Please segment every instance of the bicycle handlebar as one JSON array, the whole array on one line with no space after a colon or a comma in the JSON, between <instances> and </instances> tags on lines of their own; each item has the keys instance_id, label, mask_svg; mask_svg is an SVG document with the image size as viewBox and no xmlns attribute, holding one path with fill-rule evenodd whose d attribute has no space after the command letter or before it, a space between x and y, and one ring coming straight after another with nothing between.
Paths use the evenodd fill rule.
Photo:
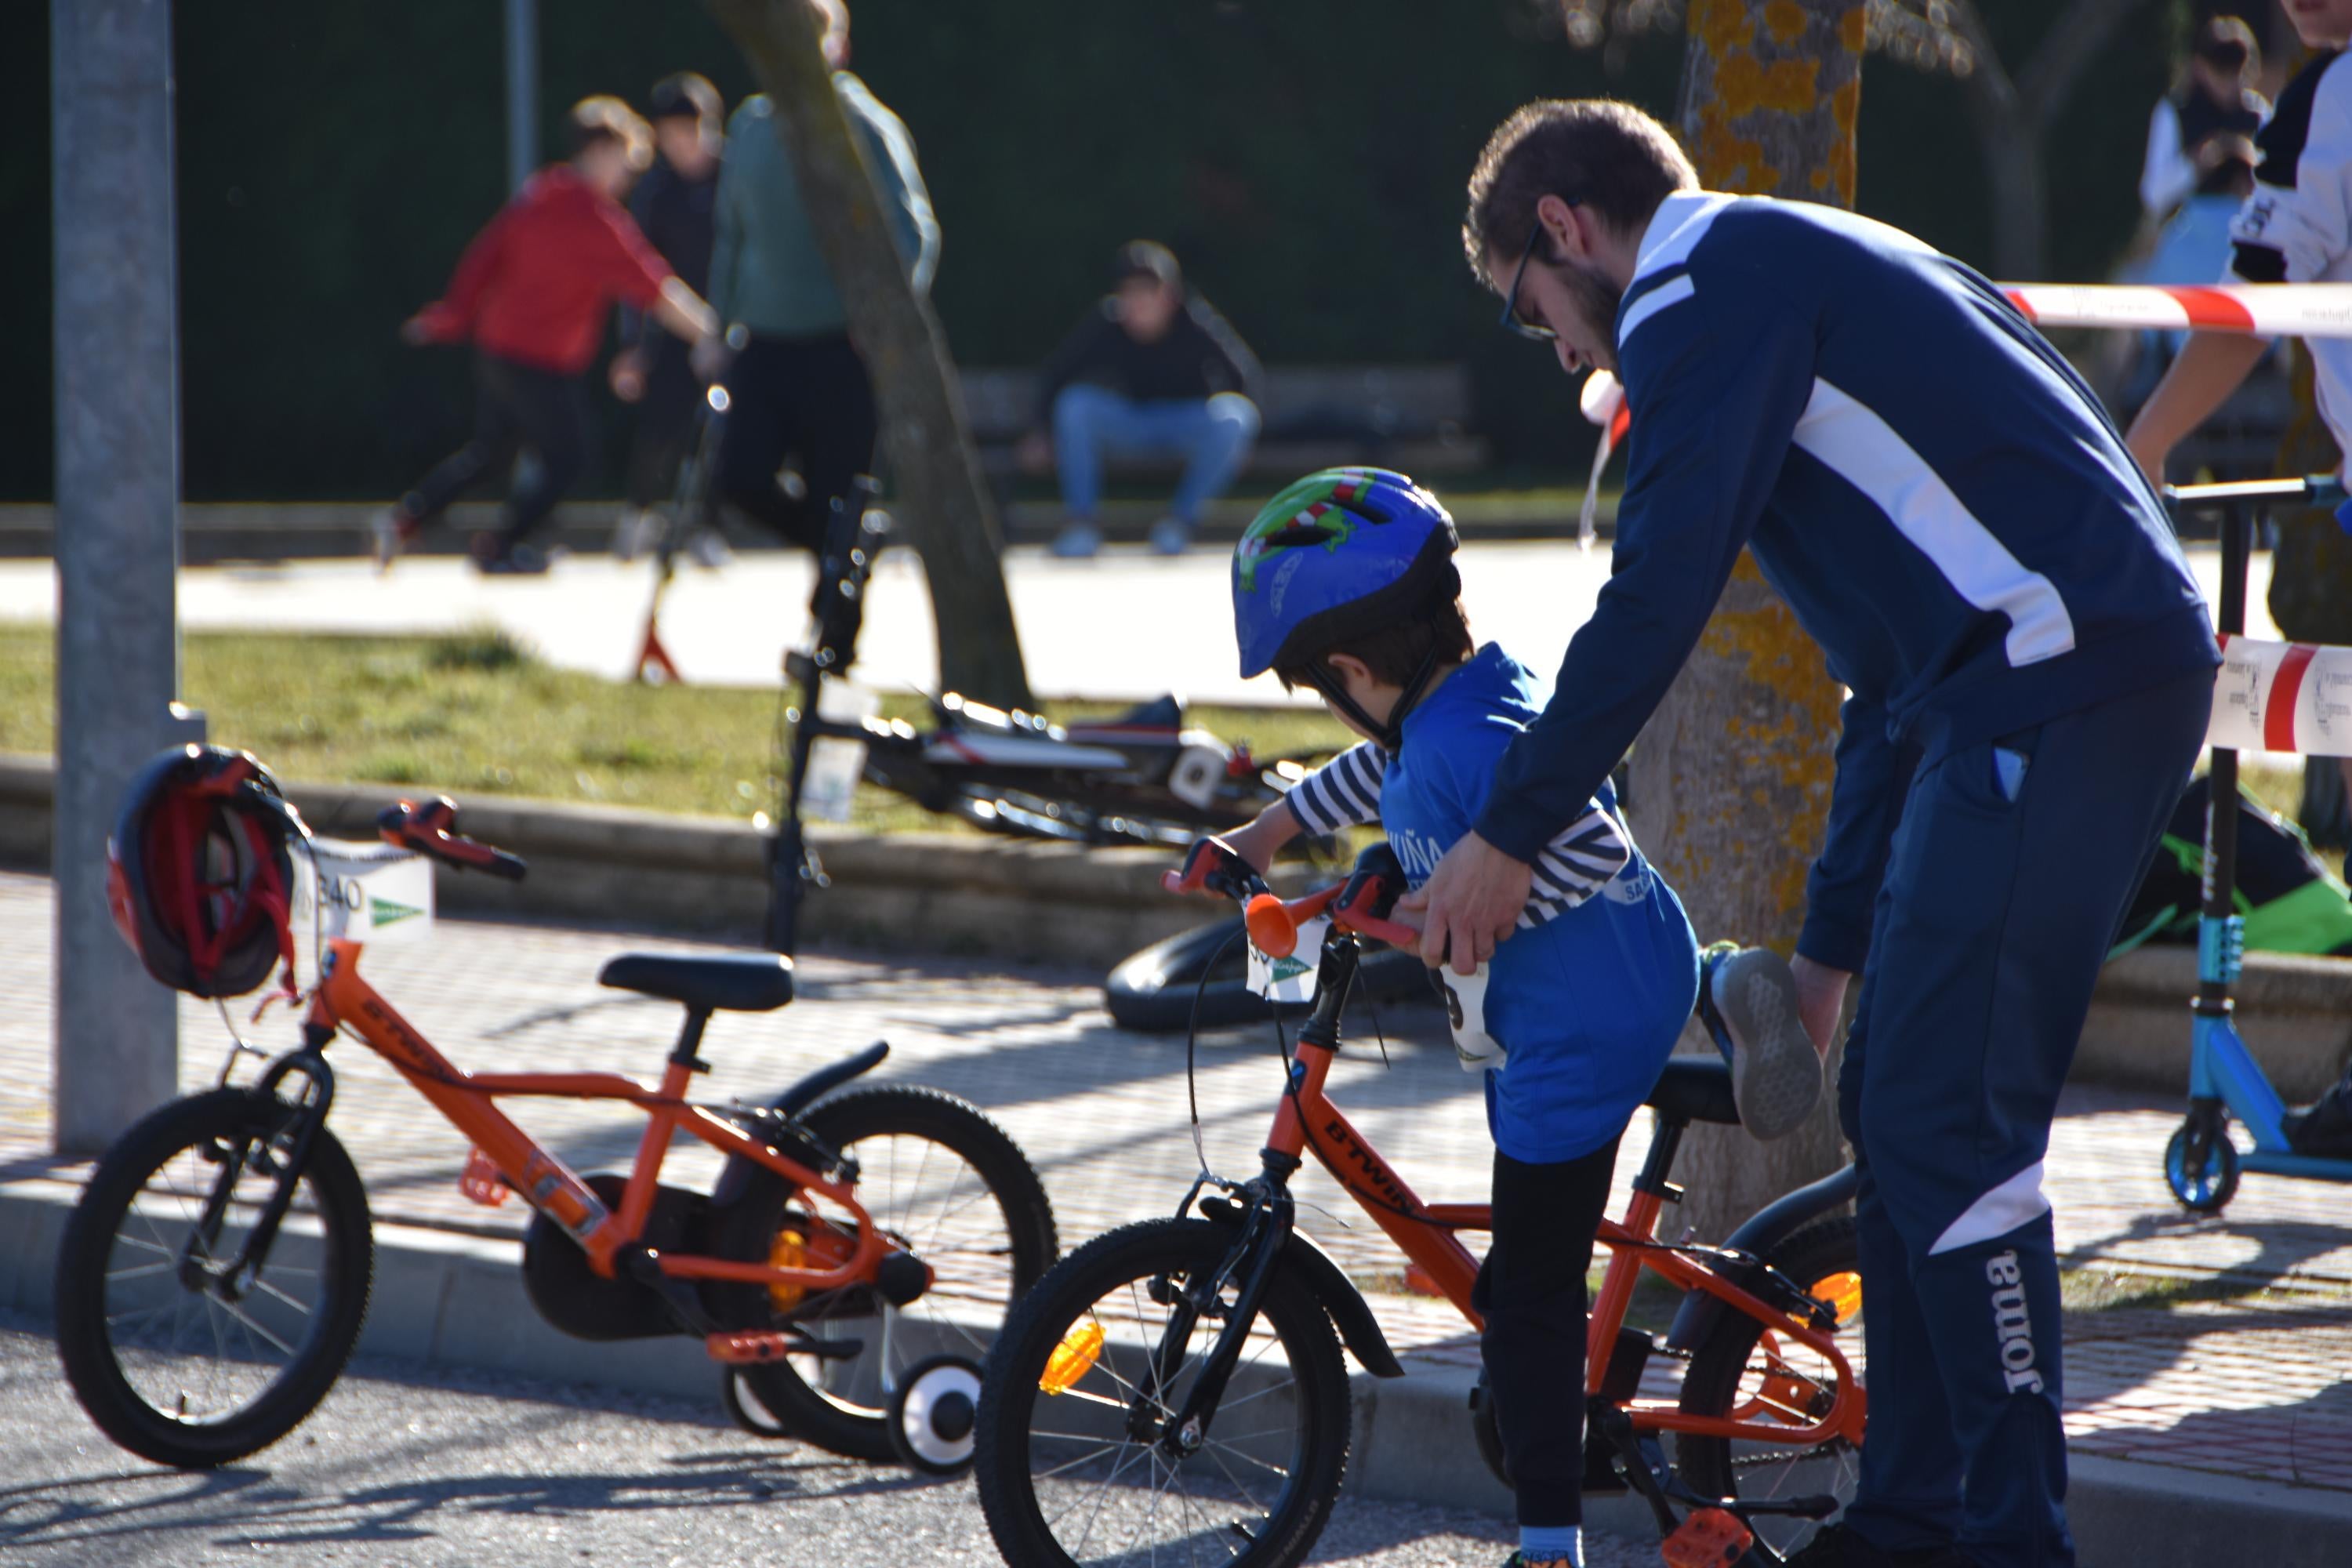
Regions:
<instances>
[{"instance_id":1,"label":"bicycle handlebar","mask_svg":"<svg viewBox=\"0 0 2352 1568\"><path fill-rule=\"evenodd\" d=\"M508 880L520 881L527 872L527 862L520 857L456 832L457 805L447 796L437 796L421 805L404 799L384 809L377 817L379 835L386 843L420 853L459 869L481 870Z\"/></svg>"},{"instance_id":2,"label":"bicycle handlebar","mask_svg":"<svg viewBox=\"0 0 2352 1568\"><path fill-rule=\"evenodd\" d=\"M1298 927L1319 915L1328 915L1338 929L1360 934L1408 952L1418 949L1421 932L1372 912L1392 890L1386 877L1375 871L1359 870L1343 882L1287 901L1272 892L1260 875L1219 837L1197 839L1181 870L1163 873L1162 885L1172 893L1204 891L1233 899L1241 904L1252 943L1272 957L1285 957L1295 952Z\"/></svg>"}]
</instances>

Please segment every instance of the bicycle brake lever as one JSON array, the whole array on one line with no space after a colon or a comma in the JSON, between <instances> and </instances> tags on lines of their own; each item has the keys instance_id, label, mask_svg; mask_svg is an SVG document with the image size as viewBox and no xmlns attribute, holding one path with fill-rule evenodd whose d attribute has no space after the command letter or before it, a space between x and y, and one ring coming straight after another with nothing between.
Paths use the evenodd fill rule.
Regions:
<instances>
[{"instance_id":1,"label":"bicycle brake lever","mask_svg":"<svg viewBox=\"0 0 2352 1568\"><path fill-rule=\"evenodd\" d=\"M1210 836L1197 839L1188 851L1181 870L1162 873L1162 887L1173 893L1208 892L1241 901L1267 889L1265 883L1249 863L1219 837Z\"/></svg>"}]
</instances>

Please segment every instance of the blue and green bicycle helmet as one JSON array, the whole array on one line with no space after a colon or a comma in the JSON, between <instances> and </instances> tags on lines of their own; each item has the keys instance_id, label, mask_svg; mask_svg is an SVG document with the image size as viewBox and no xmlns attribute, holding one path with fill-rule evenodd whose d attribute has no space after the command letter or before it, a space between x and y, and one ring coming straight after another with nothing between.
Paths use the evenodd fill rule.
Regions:
<instances>
[{"instance_id":1,"label":"blue and green bicycle helmet","mask_svg":"<svg viewBox=\"0 0 2352 1568\"><path fill-rule=\"evenodd\" d=\"M1459 542L1452 517L1435 497L1404 475L1370 467L1321 469L1291 484L1269 501L1247 528L1234 553L1232 582L1241 673L1246 679L1280 666L1300 663L1339 644L1410 621L1434 599L1458 595L1460 582L1453 560ZM1310 666L1309 678L1327 699L1392 749L1403 717L1418 700L1437 663L1433 652L1383 725L1370 721L1329 672Z\"/></svg>"}]
</instances>

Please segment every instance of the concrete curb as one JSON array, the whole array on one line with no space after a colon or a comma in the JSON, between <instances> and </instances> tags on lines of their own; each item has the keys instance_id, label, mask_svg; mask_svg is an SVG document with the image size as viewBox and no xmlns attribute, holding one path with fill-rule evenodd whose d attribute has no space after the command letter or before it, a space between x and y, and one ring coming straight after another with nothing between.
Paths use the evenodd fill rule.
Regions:
<instances>
[{"instance_id":1,"label":"concrete curb","mask_svg":"<svg viewBox=\"0 0 2352 1568\"><path fill-rule=\"evenodd\" d=\"M1106 969L1142 946L1213 918L1213 909L1167 896L1158 882L1169 853L942 834L870 835L820 825L809 833L833 885L814 892L803 914L804 929L818 940L1033 961L1055 961ZM646 925L753 943L761 939L768 898L769 835L733 820L476 795L460 797L464 830L525 857L531 874L520 885L436 868L436 900L445 910L489 918L543 918ZM0 754L0 866L47 871L53 770L49 758ZM334 837L373 838L375 814L396 800L431 793L429 788L288 783L289 793L316 832Z\"/></svg>"},{"instance_id":2,"label":"concrete curb","mask_svg":"<svg viewBox=\"0 0 2352 1568\"><path fill-rule=\"evenodd\" d=\"M377 1223L374 1289L358 1350L438 1367L487 1371L639 1394L712 1398L720 1374L695 1344L682 1339L591 1344L564 1337L538 1318L522 1288L518 1244ZM2352 1494L2084 1456L2073 1458L2068 1508L2082 1563L2154 1568L2205 1568L2215 1560L2257 1563L2265 1568L2337 1568L2352 1557ZM1355 1413L1348 1490L1359 1497L1465 1509L1508 1518L1512 1500L1478 1458L1466 1405L1475 1374L1464 1367L1419 1364L1409 1355L1404 1379L1353 1378ZM47 1321L55 1254L78 1186L51 1177L0 1181L0 1307ZM1589 1499L1586 1521L1593 1528L1643 1541L1654 1532L1647 1507L1629 1494Z\"/></svg>"}]
</instances>

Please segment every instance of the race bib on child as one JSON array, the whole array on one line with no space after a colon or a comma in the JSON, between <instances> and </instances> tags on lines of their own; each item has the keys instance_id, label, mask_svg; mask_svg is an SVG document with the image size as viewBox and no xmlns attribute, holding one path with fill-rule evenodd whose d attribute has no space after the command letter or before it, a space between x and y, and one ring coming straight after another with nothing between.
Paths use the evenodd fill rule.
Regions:
<instances>
[{"instance_id":1,"label":"race bib on child","mask_svg":"<svg viewBox=\"0 0 2352 1568\"><path fill-rule=\"evenodd\" d=\"M1488 980L1488 966L1482 963L1472 976L1463 977L1446 967L1429 972L1444 1002L1458 1063L1465 1071L1503 1070L1507 1060L1507 1047L1486 1029L1484 1005Z\"/></svg>"},{"instance_id":2,"label":"race bib on child","mask_svg":"<svg viewBox=\"0 0 2352 1568\"><path fill-rule=\"evenodd\" d=\"M1264 952L1253 942L1248 944L1248 988L1254 993L1275 1004L1306 1004L1314 996L1319 956L1330 922L1327 917L1318 916L1298 925L1296 943L1290 955L1276 959Z\"/></svg>"}]
</instances>

